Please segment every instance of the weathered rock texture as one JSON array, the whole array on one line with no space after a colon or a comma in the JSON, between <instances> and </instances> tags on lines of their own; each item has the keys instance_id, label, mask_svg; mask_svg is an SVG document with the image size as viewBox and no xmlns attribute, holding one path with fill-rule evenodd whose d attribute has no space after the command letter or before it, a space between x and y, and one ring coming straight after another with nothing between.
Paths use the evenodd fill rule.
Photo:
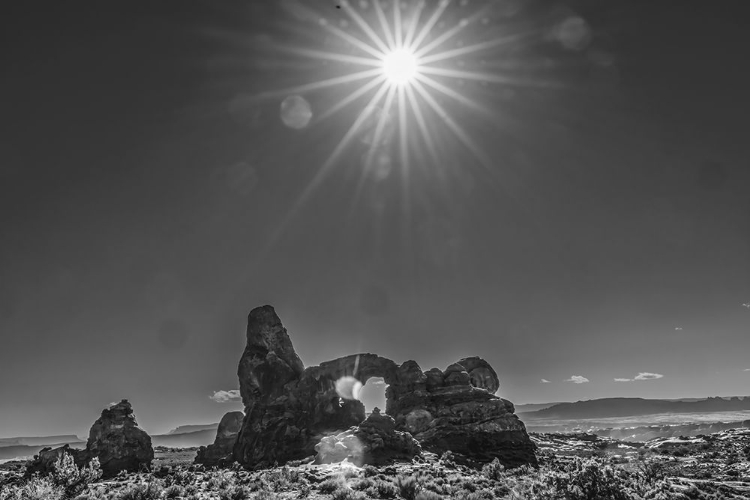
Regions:
<instances>
[{"instance_id":1,"label":"weathered rock texture","mask_svg":"<svg viewBox=\"0 0 750 500\"><path fill-rule=\"evenodd\" d=\"M336 381L348 376L356 378L364 385L370 377L382 377L389 386L386 392L386 413L393 418L395 431L411 433L426 450L441 453L449 450L479 461L487 461L497 458L506 466L536 463L535 447L510 402L494 395L500 386L497 374L487 362L477 357L465 358L449 366L444 372L435 368L424 373L415 361L406 361L400 366L388 359L372 354L349 355L305 369L294 349L286 330L271 305L253 309L248 317L247 344L238 368L241 395L245 406L245 417L234 448L234 459L249 468L259 468L313 455L322 439L365 424L364 405L355 399L347 399L348 394L337 392Z\"/></svg>"},{"instance_id":2,"label":"weathered rock texture","mask_svg":"<svg viewBox=\"0 0 750 500\"><path fill-rule=\"evenodd\" d=\"M421 453L421 447L419 443L410 433L397 431L395 421L391 416L381 414L379 409L375 408L372 414L367 417L361 424L335 436L324 437L315 447L316 455L315 462L319 464L340 462L346 459L350 462L360 466L364 464L383 465L398 460L410 460Z\"/></svg>"},{"instance_id":3,"label":"weathered rock texture","mask_svg":"<svg viewBox=\"0 0 750 500\"><path fill-rule=\"evenodd\" d=\"M202 464L208 466L219 466L233 463L233 449L245 415L239 411L225 413L219 424L216 437L214 443L210 445L200 447L196 456L195 463Z\"/></svg>"},{"instance_id":4,"label":"weathered rock texture","mask_svg":"<svg viewBox=\"0 0 750 500\"><path fill-rule=\"evenodd\" d=\"M56 460L65 452L71 454L79 467L89 462L94 457L98 458L104 477L111 477L122 471L134 472L143 469L149 469L154 456L150 436L137 425L131 404L127 400L123 401L103 410L101 416L91 427L85 450L75 450L66 446L54 449L44 448L27 466L27 475L36 472L47 473L53 471Z\"/></svg>"}]
</instances>

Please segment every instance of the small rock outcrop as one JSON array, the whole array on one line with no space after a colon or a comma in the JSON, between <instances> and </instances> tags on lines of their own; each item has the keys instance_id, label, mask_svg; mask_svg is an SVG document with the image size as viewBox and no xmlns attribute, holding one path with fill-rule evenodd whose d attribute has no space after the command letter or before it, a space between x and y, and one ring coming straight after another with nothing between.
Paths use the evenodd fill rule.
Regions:
<instances>
[{"instance_id":1,"label":"small rock outcrop","mask_svg":"<svg viewBox=\"0 0 750 500\"><path fill-rule=\"evenodd\" d=\"M143 468L149 469L154 455L150 436L142 429L138 427L131 404L126 399L121 402L103 410L101 416L91 427L85 451L91 459L98 456L104 477L115 475L121 471L137 471Z\"/></svg>"},{"instance_id":2,"label":"small rock outcrop","mask_svg":"<svg viewBox=\"0 0 750 500\"><path fill-rule=\"evenodd\" d=\"M382 465L401 460L410 460L421 454L421 447L418 441L407 432L397 431L395 421L391 416L381 414L379 409L375 408L373 412L358 426L337 435L325 437L315 446L316 455L315 462L319 464L340 462L346 460L359 466L366 464L377 465Z\"/></svg>"},{"instance_id":3,"label":"small rock outcrop","mask_svg":"<svg viewBox=\"0 0 750 500\"><path fill-rule=\"evenodd\" d=\"M81 468L85 463L83 454L84 450L75 449L66 444L57 448L46 447L39 451L35 457L27 463L25 474L28 478L35 473L42 475L50 474L54 472L56 464L66 453L74 458L75 464Z\"/></svg>"},{"instance_id":4,"label":"small rock outcrop","mask_svg":"<svg viewBox=\"0 0 750 500\"><path fill-rule=\"evenodd\" d=\"M79 467L98 457L104 477L111 477L122 471L134 472L143 469L149 469L154 456L150 436L137 425L131 404L126 399L121 402L103 410L99 419L92 425L85 449L81 450L70 449L67 445L56 449L46 448L40 451L38 455L27 464L27 475L35 472L46 473L51 472L57 459L65 452L71 454Z\"/></svg>"},{"instance_id":5,"label":"small rock outcrop","mask_svg":"<svg viewBox=\"0 0 750 500\"><path fill-rule=\"evenodd\" d=\"M476 461L490 461L497 457L505 466L536 464L535 447L522 423L515 414L512 403L495 395L500 386L497 374L486 361L478 357L463 358L443 371L436 368L424 372L415 361L407 361L399 366L391 360L374 354L349 355L305 369L294 349L289 336L272 306L261 306L248 315L247 344L238 367L240 389L245 407L245 417L234 448L233 459L248 468L259 468L320 454L319 460L332 461L336 456L375 463L413 455L412 436L426 450L438 453L452 450ZM351 382L365 384L370 377L382 377L388 386L386 393L386 415L373 414L366 422L364 407L352 394ZM354 442L361 442L363 451L355 451Z\"/></svg>"},{"instance_id":6,"label":"small rock outcrop","mask_svg":"<svg viewBox=\"0 0 750 500\"><path fill-rule=\"evenodd\" d=\"M217 429L217 434L213 444L206 446L201 446L198 451L195 460L195 464L202 464L206 466L221 466L233 463L233 449L245 415L241 411L227 412L222 418Z\"/></svg>"}]
</instances>

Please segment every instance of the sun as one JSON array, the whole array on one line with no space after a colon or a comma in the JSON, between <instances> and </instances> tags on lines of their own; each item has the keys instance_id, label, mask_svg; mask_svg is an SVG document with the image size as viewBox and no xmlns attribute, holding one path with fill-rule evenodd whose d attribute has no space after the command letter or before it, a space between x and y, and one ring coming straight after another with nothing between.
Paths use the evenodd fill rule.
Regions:
<instances>
[{"instance_id":1,"label":"sun","mask_svg":"<svg viewBox=\"0 0 750 500\"><path fill-rule=\"evenodd\" d=\"M511 54L538 35L535 31L515 28L506 32L494 28L497 6L506 3L499 0L333 0L338 8L334 14L324 15L317 6L321 0L286 0L281 3L296 22L301 21L300 32L314 36L312 43L275 43L271 46L285 66L292 67L298 56L302 65L321 72L318 78L290 87L266 91L254 96L253 100L282 99L282 121L290 128L318 127L349 108L352 112L350 125L340 130L341 135L297 199L271 240L276 238L348 152L361 158L359 179L353 195L355 207L368 179L383 180L393 171L398 173L405 207L409 207L412 173L417 169L427 172L434 164L437 182L442 182L443 143L458 146L495 179L496 164L458 117L480 118L495 126L498 118L481 99L493 96L494 91L481 89L491 84L506 87L546 87L549 83L513 73L513 68L525 68L525 62L497 60L496 53ZM329 104L317 110L307 100L318 97Z\"/></svg>"},{"instance_id":2,"label":"sun","mask_svg":"<svg viewBox=\"0 0 750 500\"><path fill-rule=\"evenodd\" d=\"M401 48L392 51L385 55L383 59L383 74L390 85L405 85L413 83L417 77L419 72L419 65L418 60L413 51L406 48Z\"/></svg>"}]
</instances>

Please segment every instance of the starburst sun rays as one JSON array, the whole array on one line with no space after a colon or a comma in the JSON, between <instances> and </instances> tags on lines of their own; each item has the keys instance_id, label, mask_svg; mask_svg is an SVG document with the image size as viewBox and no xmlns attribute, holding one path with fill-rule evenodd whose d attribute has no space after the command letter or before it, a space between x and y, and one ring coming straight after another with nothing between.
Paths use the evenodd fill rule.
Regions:
<instances>
[{"instance_id":1,"label":"starburst sun rays","mask_svg":"<svg viewBox=\"0 0 750 500\"><path fill-rule=\"evenodd\" d=\"M306 30L323 30L326 40L335 42L336 51L308 46L276 45L274 50L321 64L328 74L325 78L291 87L263 93L255 97L266 99L285 98L292 95L310 96L333 89L348 89L328 106L315 113L307 126L314 127L357 104L361 106L350 124L293 205L279 231L311 196L356 139L368 135L367 148L354 197L355 204L366 181L381 166L384 155L390 172L391 164L399 167L403 197L409 198L410 171L416 166L425 171L440 162L438 147L445 147L445 138L451 137L474 158L494 183L498 180L491 160L456 116L454 106L463 107L473 115L496 121L486 103L477 102L467 90L471 84L494 84L520 86L547 86L542 82L512 77L509 73L465 69L464 60L479 61L482 54L513 46L536 34L531 32L503 33L486 26L488 11L497 4L490 0L475 3L480 6L467 16L457 19L451 7L466 7L467 0L411 0L339 1L336 21L327 19L308 2L289 0L284 5L296 18L307 21ZM415 166L412 156L431 159ZM336 75L331 69L340 67L345 73ZM491 34L486 40L476 33ZM402 206L408 210L408 198ZM381 154L386 145L389 153Z\"/></svg>"}]
</instances>

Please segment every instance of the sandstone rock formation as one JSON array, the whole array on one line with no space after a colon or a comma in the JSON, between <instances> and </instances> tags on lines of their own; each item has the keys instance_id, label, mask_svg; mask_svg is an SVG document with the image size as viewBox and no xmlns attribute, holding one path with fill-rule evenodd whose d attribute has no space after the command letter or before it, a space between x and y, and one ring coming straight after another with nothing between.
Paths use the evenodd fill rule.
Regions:
<instances>
[{"instance_id":1,"label":"sandstone rock formation","mask_svg":"<svg viewBox=\"0 0 750 500\"><path fill-rule=\"evenodd\" d=\"M258 468L314 455L321 440L353 427L389 426L376 419L365 425L364 405L337 386L337 382L352 376L364 385L370 377L382 377L389 386L386 392L386 412L395 423L394 430L412 434L426 450L440 453L449 450L479 461L498 459L506 466L536 463L535 448L510 402L493 395L500 388L497 374L487 362L477 357L465 358L449 366L444 372L435 368L424 373L416 361L407 361L399 366L391 360L372 354L351 355L305 369L294 349L286 330L271 305L252 310L248 318L247 345L239 364L238 373L241 393L245 407L245 417L234 448L233 459L250 468ZM329 439L318 447L318 451L330 450L336 444ZM340 456L345 451L339 447Z\"/></svg>"},{"instance_id":2,"label":"sandstone rock formation","mask_svg":"<svg viewBox=\"0 0 750 500\"><path fill-rule=\"evenodd\" d=\"M346 460L360 466L365 464L382 465L398 460L410 460L414 457L421 454L421 445L407 432L397 431L394 419L390 416L381 414L379 409L375 408L373 412L358 426L337 435L325 437L315 446L316 455L315 462L319 464L339 462Z\"/></svg>"},{"instance_id":3,"label":"sandstone rock formation","mask_svg":"<svg viewBox=\"0 0 750 500\"><path fill-rule=\"evenodd\" d=\"M27 475L36 472L47 473L53 471L56 460L65 452L71 454L79 467L89 462L94 457L98 458L104 477L111 477L122 471L134 472L144 468L150 468L154 455L150 436L137 425L131 404L127 400L122 401L103 410L100 418L92 425L85 450L70 449L66 446L55 449L45 448L27 465Z\"/></svg>"},{"instance_id":4,"label":"sandstone rock formation","mask_svg":"<svg viewBox=\"0 0 750 500\"><path fill-rule=\"evenodd\" d=\"M91 427L86 447L86 452L91 458L98 457L104 476L114 475L121 471L137 471L143 467L149 469L154 456L150 436L138 426L131 405L126 399L121 402L103 410L101 416Z\"/></svg>"},{"instance_id":5,"label":"sandstone rock formation","mask_svg":"<svg viewBox=\"0 0 750 500\"><path fill-rule=\"evenodd\" d=\"M241 411L227 412L222 418L219 424L216 437L214 443L208 446L201 446L195 459L195 463L207 466L218 466L231 464L233 461L233 449L237 439L237 436L242 425L244 415Z\"/></svg>"}]
</instances>

